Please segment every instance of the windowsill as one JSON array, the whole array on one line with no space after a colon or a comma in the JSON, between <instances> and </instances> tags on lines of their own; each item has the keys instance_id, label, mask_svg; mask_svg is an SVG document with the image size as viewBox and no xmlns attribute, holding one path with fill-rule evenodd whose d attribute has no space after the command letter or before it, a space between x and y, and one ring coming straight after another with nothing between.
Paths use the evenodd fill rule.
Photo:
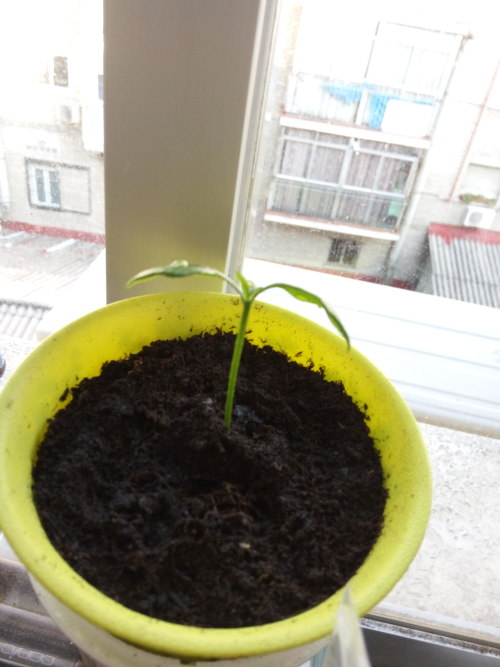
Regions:
<instances>
[{"instance_id":1,"label":"windowsill","mask_svg":"<svg viewBox=\"0 0 500 667\"><path fill-rule=\"evenodd\" d=\"M420 550L405 576L387 597L372 613L383 618L397 618L477 640L500 645L500 572L496 566L500 549L500 523L498 517L497 472L500 466L500 405L492 410L492 401L498 401L499 364L496 356L500 335L497 310L426 295L247 258L244 269L245 276L260 285L281 281L300 285L320 295L335 307L351 335L354 345L384 371L406 399L419 422L427 447L433 473L433 508L427 532ZM295 310L329 328L329 323L320 309L296 301L278 289L263 294L264 300ZM471 433L475 428L484 434ZM478 400L483 391L484 401Z\"/></svg>"},{"instance_id":2,"label":"windowsill","mask_svg":"<svg viewBox=\"0 0 500 667\"><path fill-rule=\"evenodd\" d=\"M405 399L419 421L500 438L500 397L498 390L500 379L500 359L499 355L500 323L496 309L397 288L374 284L296 267L248 258L244 261L243 274L258 285L282 282L298 285L317 294L335 308L350 334L353 345L373 362L393 383ZM297 301L280 290L272 290L261 295L263 300L292 310L330 328L326 315L317 307Z\"/></svg>"},{"instance_id":3,"label":"windowsill","mask_svg":"<svg viewBox=\"0 0 500 667\"><path fill-rule=\"evenodd\" d=\"M371 612L375 618L395 619L443 632L500 645L500 629L497 622L500 617L500 572L498 566L498 555L500 551L500 524L498 516L498 470L500 466L500 440L442 428L420 423L426 445L433 475L433 505L427 531L421 547L406 574L382 603Z\"/></svg>"}]
</instances>

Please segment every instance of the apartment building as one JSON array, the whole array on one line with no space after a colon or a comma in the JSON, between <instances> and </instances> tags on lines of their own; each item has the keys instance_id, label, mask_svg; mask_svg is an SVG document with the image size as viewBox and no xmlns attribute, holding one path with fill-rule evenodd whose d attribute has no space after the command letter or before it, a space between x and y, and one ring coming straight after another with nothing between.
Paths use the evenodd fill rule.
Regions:
<instances>
[{"instance_id":1,"label":"apartment building","mask_svg":"<svg viewBox=\"0 0 500 667\"><path fill-rule=\"evenodd\" d=\"M52 233L89 239L102 238L104 231L103 138L102 3L92 0L72 0L64 2L40 3L29 0L6 4L2 11L3 35L0 51L2 62L0 73L0 213L2 229L48 230Z\"/></svg>"},{"instance_id":2,"label":"apartment building","mask_svg":"<svg viewBox=\"0 0 500 667\"><path fill-rule=\"evenodd\" d=\"M302 10L297 9L290 39L282 41L274 91L264 125L263 169L257 176L266 197L259 200L248 252L252 256L422 291L439 293L432 274L443 269L432 253L433 223L460 228L459 239L473 230L476 239L493 247L493 268L500 265L500 215L498 209L500 190L500 108L499 43L487 12L477 11L473 24L459 21L459 12L443 21L434 15L409 17L404 6L386 14L335 12L324 3L305 3ZM477 232L490 229L487 237Z\"/></svg>"},{"instance_id":3,"label":"apartment building","mask_svg":"<svg viewBox=\"0 0 500 667\"><path fill-rule=\"evenodd\" d=\"M488 11L478 11L473 20L461 21L459 11L441 20L435 13L410 17L405 6L383 12L367 7L363 17L345 7L340 15L330 3L308 2L298 5L285 37L279 38L265 116L256 179L256 214L250 229L247 251L250 256L458 298L470 292L469 300L500 306L500 216L497 212L500 193L500 46ZM53 0L48 8L33 0L21 0L4 9L5 37L0 45L3 66L0 75L0 216L3 230L35 229L91 240L104 240L102 6L100 0ZM471 249L473 262L487 263L486 281L493 296L477 293L477 289L451 290L451 284L470 279L463 274L466 263L445 256L455 244L461 256ZM441 224L457 228L452 244L447 230L440 235ZM442 277L444 264L455 263L450 275Z\"/></svg>"}]
</instances>

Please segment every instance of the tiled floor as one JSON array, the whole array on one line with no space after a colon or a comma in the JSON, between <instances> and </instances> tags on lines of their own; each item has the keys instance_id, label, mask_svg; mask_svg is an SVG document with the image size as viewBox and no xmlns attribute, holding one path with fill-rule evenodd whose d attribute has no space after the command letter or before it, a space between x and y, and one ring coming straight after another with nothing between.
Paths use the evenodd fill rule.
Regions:
<instances>
[{"instance_id":1,"label":"tiled floor","mask_svg":"<svg viewBox=\"0 0 500 667\"><path fill-rule=\"evenodd\" d=\"M34 303L50 306L54 305L57 296L77 278L101 252L104 246L102 244L72 239L61 240L60 238L41 234L32 234L22 231L15 231L0 228L0 298Z\"/></svg>"}]
</instances>

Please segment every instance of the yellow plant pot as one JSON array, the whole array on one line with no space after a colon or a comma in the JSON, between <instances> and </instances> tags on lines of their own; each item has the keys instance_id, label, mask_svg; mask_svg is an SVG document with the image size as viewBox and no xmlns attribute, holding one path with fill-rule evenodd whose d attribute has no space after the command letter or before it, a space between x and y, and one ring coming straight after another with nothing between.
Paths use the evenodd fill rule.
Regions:
<instances>
[{"instance_id":1,"label":"yellow plant pot","mask_svg":"<svg viewBox=\"0 0 500 667\"><path fill-rule=\"evenodd\" d=\"M0 394L0 526L14 550L35 579L53 596L71 610L99 628L142 649L166 655L209 660L236 658L285 651L319 640L331 632L333 619L341 597L340 591L311 610L279 622L238 629L205 629L160 621L130 610L105 596L77 575L52 547L39 521L31 491L33 461L48 420L62 407L60 399L65 389L73 386L83 378L98 375L105 360L122 358L158 338L185 338L203 331L235 331L241 310L238 299L229 295L205 293L168 293L128 299L96 311L72 323L43 342L16 371ZM306 319L274 306L256 303L249 325L255 344L262 340L306 364L311 358L317 368L324 367L327 379L342 380L347 391L360 406L367 404L371 433L380 452L388 493L382 534L351 582L353 599L360 614L364 614L387 594L407 569L422 540L430 512L431 484L429 464L419 429L409 409L390 383L370 362L354 349L348 350L343 340L334 333Z\"/></svg>"}]
</instances>

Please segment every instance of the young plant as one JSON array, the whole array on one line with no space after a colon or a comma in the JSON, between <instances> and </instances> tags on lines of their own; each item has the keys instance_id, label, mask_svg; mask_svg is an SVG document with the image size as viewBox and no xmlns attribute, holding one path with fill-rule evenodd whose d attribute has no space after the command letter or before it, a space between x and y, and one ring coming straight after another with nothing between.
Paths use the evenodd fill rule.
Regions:
<instances>
[{"instance_id":1,"label":"young plant","mask_svg":"<svg viewBox=\"0 0 500 667\"><path fill-rule=\"evenodd\" d=\"M176 260L169 265L162 267L155 267L139 272L127 282L125 286L130 287L140 282L149 280L159 276L175 278L191 276L203 276L219 278L231 286L238 294L242 303L242 309L238 332L237 332L231 361L225 402L224 423L228 430L231 426L235 391L247 325L252 306L256 298L265 291L274 288L281 288L299 300L311 303L323 308L330 321L343 337L349 347L350 341L347 332L339 319L328 307L322 299L312 293L301 288L283 283L275 283L262 287L256 287L240 273L236 274L236 280L214 268L189 263L185 260Z\"/></svg>"}]
</instances>

